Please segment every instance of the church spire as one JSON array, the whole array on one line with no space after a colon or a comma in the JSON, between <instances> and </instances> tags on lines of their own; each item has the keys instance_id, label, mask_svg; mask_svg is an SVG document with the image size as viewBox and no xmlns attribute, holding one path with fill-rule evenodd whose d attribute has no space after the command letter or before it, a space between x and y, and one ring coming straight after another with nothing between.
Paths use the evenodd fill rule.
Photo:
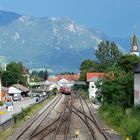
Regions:
<instances>
[{"instance_id":1,"label":"church spire","mask_svg":"<svg viewBox=\"0 0 140 140\"><path fill-rule=\"evenodd\" d=\"M132 38L132 48L134 46L138 46L138 41L135 33Z\"/></svg>"},{"instance_id":2,"label":"church spire","mask_svg":"<svg viewBox=\"0 0 140 140\"><path fill-rule=\"evenodd\" d=\"M134 24L134 29L133 27L134 31L134 35L132 36L131 43L131 53L129 54L135 55L139 57L138 45L138 41L137 37L135 33L136 28Z\"/></svg>"}]
</instances>

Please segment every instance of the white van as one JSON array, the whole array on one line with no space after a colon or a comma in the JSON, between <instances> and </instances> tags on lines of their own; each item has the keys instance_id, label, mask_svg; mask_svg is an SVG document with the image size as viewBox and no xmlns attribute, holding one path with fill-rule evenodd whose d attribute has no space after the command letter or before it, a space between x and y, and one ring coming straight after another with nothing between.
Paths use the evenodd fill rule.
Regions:
<instances>
[{"instance_id":1,"label":"white van","mask_svg":"<svg viewBox=\"0 0 140 140\"><path fill-rule=\"evenodd\" d=\"M14 94L13 99L13 101L21 101L21 95L17 94Z\"/></svg>"}]
</instances>

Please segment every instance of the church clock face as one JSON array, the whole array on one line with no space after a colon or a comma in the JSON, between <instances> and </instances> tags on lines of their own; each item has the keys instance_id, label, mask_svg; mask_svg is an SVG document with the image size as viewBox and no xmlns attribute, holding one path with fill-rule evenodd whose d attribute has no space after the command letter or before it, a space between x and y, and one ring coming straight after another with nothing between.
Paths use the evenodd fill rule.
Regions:
<instances>
[{"instance_id":1,"label":"church clock face","mask_svg":"<svg viewBox=\"0 0 140 140\"><path fill-rule=\"evenodd\" d=\"M133 46L133 50L137 51L135 50L137 50L137 46Z\"/></svg>"}]
</instances>

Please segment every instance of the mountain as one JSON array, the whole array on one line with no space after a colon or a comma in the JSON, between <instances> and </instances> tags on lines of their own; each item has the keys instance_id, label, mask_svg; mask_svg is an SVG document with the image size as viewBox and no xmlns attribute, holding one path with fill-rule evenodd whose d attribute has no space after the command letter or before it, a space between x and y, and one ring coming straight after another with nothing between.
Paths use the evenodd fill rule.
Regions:
<instances>
[{"instance_id":1,"label":"mountain","mask_svg":"<svg viewBox=\"0 0 140 140\"><path fill-rule=\"evenodd\" d=\"M69 17L57 18L48 18L44 17L40 18L24 16L22 15L10 12L0 11L0 55L2 59L1 61L5 60L6 62L13 61L21 61L25 65L30 68L43 67L48 67L54 69L57 71L77 71L79 68L82 61L89 58L94 58L94 51L99 43L103 37L102 33L98 31L94 31L85 27L85 26L79 24L73 21Z\"/></svg>"},{"instance_id":2,"label":"mountain","mask_svg":"<svg viewBox=\"0 0 140 140\"><path fill-rule=\"evenodd\" d=\"M13 21L20 17L21 15L13 12L9 12L3 11L0 10L0 25L7 25L11 23L13 22L11 21Z\"/></svg>"}]
</instances>

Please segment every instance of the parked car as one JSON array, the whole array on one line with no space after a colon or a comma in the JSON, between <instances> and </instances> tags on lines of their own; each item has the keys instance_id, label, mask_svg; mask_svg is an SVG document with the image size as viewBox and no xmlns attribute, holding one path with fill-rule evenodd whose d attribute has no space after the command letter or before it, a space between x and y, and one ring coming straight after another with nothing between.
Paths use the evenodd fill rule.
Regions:
<instances>
[{"instance_id":1,"label":"parked car","mask_svg":"<svg viewBox=\"0 0 140 140\"><path fill-rule=\"evenodd\" d=\"M39 101L39 97L37 97L36 100L37 103Z\"/></svg>"},{"instance_id":2,"label":"parked car","mask_svg":"<svg viewBox=\"0 0 140 140\"><path fill-rule=\"evenodd\" d=\"M21 101L21 95L17 94L14 94L13 99L13 101Z\"/></svg>"}]
</instances>

